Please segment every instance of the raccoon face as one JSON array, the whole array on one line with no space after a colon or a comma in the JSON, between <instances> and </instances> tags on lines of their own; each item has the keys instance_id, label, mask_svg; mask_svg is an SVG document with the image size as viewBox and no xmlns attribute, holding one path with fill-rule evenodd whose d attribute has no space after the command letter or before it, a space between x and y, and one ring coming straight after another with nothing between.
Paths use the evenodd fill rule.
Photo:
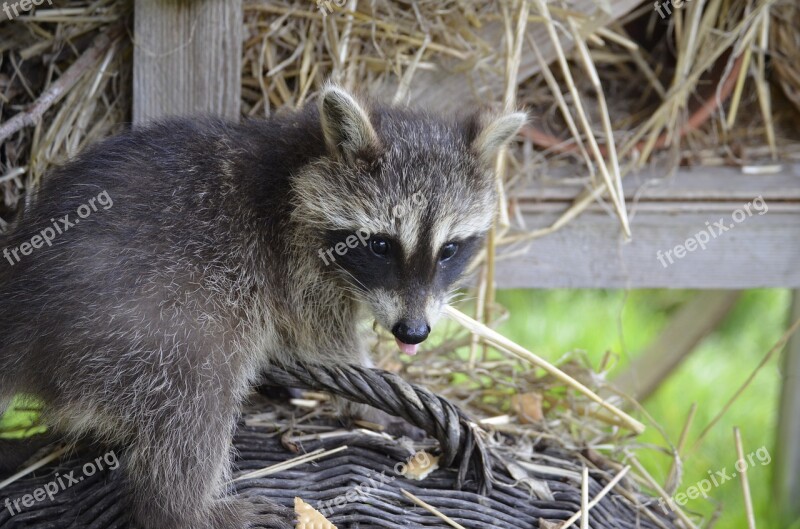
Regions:
<instances>
[{"instance_id":1,"label":"raccoon face","mask_svg":"<svg viewBox=\"0 0 800 529\"><path fill-rule=\"evenodd\" d=\"M512 113L489 121L480 114L462 121L449 121L408 110L380 107L368 111L346 92L331 85L324 90L319 103L320 119L329 157L319 161L308 174L299 178L295 186L298 217L314 226L320 247L314 249L321 266L341 283L343 289L370 308L377 322L393 334L401 351L415 355L419 344L426 339L455 285L481 249L497 208L496 188L492 168L496 152L516 134L527 118L523 113Z\"/></svg>"}]
</instances>

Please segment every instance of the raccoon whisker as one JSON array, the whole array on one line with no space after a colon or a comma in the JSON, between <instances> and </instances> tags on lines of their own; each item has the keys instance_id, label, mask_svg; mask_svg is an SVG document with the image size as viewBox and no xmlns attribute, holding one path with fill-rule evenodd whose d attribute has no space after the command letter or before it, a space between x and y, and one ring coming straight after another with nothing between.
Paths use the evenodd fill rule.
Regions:
<instances>
[{"instance_id":1,"label":"raccoon whisker","mask_svg":"<svg viewBox=\"0 0 800 529\"><path fill-rule=\"evenodd\" d=\"M463 292L455 292L453 293L448 295L449 299L456 299L460 301L465 300L473 300L477 299L477 296L473 295L468 295L467 293Z\"/></svg>"},{"instance_id":2,"label":"raccoon whisker","mask_svg":"<svg viewBox=\"0 0 800 529\"><path fill-rule=\"evenodd\" d=\"M364 292L356 288L348 283L342 283L336 287L339 290L340 294L344 294L346 298L355 302L360 303L365 303Z\"/></svg>"},{"instance_id":3,"label":"raccoon whisker","mask_svg":"<svg viewBox=\"0 0 800 529\"><path fill-rule=\"evenodd\" d=\"M362 292L370 290L367 287L351 273L340 265L337 264L337 265L341 271L342 271L348 276L353 279L357 285L361 287L363 290Z\"/></svg>"},{"instance_id":4,"label":"raccoon whisker","mask_svg":"<svg viewBox=\"0 0 800 529\"><path fill-rule=\"evenodd\" d=\"M343 294L346 294L348 298L354 301L361 302L363 301L363 297L361 292L356 289L349 287L342 286L341 289Z\"/></svg>"},{"instance_id":5,"label":"raccoon whisker","mask_svg":"<svg viewBox=\"0 0 800 529\"><path fill-rule=\"evenodd\" d=\"M447 303L450 303L454 301L462 301L467 299L465 292L462 292L457 289L453 289L446 294L445 298ZM475 299L474 296L468 299Z\"/></svg>"},{"instance_id":6,"label":"raccoon whisker","mask_svg":"<svg viewBox=\"0 0 800 529\"><path fill-rule=\"evenodd\" d=\"M347 282L341 286L342 289L358 295L363 295L364 291L360 289L353 284L349 282Z\"/></svg>"}]
</instances>

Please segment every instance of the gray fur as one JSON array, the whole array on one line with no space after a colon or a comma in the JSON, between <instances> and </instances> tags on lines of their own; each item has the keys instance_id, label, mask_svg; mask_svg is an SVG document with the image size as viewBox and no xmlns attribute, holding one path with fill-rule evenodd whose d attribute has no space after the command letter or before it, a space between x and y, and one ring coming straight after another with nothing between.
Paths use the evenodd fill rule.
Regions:
<instances>
[{"instance_id":1,"label":"gray fur","mask_svg":"<svg viewBox=\"0 0 800 529\"><path fill-rule=\"evenodd\" d=\"M230 478L230 445L239 406L260 371L285 361L328 364L368 362L363 341L366 314L390 330L396 319L412 315L434 321L473 250L465 250L458 267L446 268L435 258L446 240L470 238L475 249L492 222L496 199L491 172L475 143L483 131L480 115L453 121L403 109L361 104L339 88L328 87L320 99L332 104L238 125L217 120L169 120L100 142L48 176L19 225L0 244L14 249L44 228L105 190L114 206L97 212L12 266L4 258L0 268L0 403L21 392L45 400L48 422L74 436L90 435L127 446L124 466L129 478L134 521L144 529L209 529L289 526L287 514L272 506L226 495L225 482ZM317 251L367 224L396 240L399 253L383 286L368 285L371 265L351 251L350 260L324 265ZM426 205L393 219L390 208L417 192L425 194Z\"/></svg>"}]
</instances>

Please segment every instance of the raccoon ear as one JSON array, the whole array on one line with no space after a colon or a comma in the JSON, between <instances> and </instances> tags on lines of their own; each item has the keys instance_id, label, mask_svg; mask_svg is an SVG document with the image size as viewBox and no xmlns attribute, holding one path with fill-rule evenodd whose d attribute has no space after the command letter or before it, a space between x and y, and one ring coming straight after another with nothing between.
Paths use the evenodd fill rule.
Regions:
<instances>
[{"instance_id":1,"label":"raccoon ear","mask_svg":"<svg viewBox=\"0 0 800 529\"><path fill-rule=\"evenodd\" d=\"M514 112L497 117L482 129L473 142L473 147L477 153L482 163L487 166L491 165L498 150L507 144L519 131L528 120L528 115L524 112Z\"/></svg>"},{"instance_id":2,"label":"raccoon ear","mask_svg":"<svg viewBox=\"0 0 800 529\"><path fill-rule=\"evenodd\" d=\"M322 128L326 143L330 152L350 160L363 156L375 150L379 144L377 136L367 113L349 93L334 85L327 85L323 90L320 98L319 107Z\"/></svg>"}]
</instances>

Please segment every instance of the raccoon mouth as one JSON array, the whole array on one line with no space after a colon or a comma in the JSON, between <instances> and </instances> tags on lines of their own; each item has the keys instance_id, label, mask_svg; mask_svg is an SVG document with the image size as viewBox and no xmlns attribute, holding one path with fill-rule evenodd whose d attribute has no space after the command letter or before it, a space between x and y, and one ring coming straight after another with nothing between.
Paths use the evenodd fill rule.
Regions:
<instances>
[{"instance_id":1,"label":"raccoon mouth","mask_svg":"<svg viewBox=\"0 0 800 529\"><path fill-rule=\"evenodd\" d=\"M416 355L420 344L407 344L396 338L396 343L401 352L412 356Z\"/></svg>"}]
</instances>

